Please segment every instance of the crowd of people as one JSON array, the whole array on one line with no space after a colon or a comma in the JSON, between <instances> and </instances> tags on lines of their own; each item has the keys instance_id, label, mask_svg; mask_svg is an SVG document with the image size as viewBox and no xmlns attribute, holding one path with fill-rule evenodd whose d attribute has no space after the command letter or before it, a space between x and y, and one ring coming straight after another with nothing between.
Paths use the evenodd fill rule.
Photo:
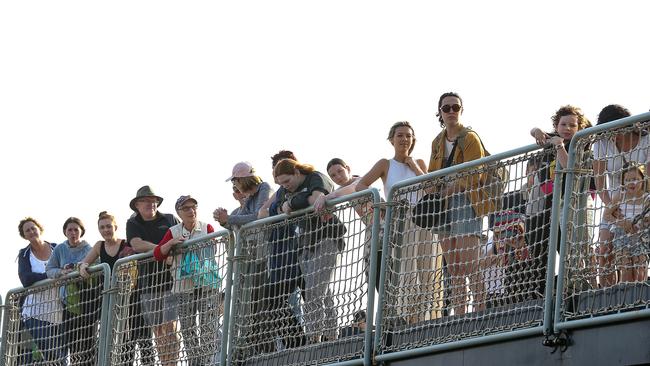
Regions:
<instances>
[{"instance_id":1,"label":"crowd of people","mask_svg":"<svg viewBox=\"0 0 650 366\"><path fill-rule=\"evenodd\" d=\"M183 348L190 365L212 364L219 358L221 333L218 319L223 313L224 293L213 246L198 247L193 255L177 250L185 241L215 232L212 224L197 220L198 200L187 194L176 199L176 215L160 213L158 207L164 199L147 186L141 187L129 204L134 213L126 222L126 239L117 237L118 219L105 211L99 213L97 227L102 239L93 245L83 240L87 228L79 218L69 217L63 224L64 241L58 244L42 239L43 226L31 216L19 221L19 235L30 243L18 253L18 273L24 288L46 278L59 279L77 270L87 280L75 290L70 286L32 293L21 299L23 328L30 334L42 360L60 364L94 365L96 354L95 342L99 317L99 284L87 270L94 263L107 263L112 270L117 260L135 253L153 252L154 259L138 266L137 283L129 298L129 345L121 356L122 364L132 364L139 349L141 365L154 365L156 355L163 365L175 364ZM398 262L400 276L396 288L405 323L413 324L446 315L459 315L501 305L506 297L520 301L527 294L543 298L546 279L554 172L567 166L569 142L577 132L592 125L579 108L567 104L554 113L549 133L537 127L530 132L536 144L548 148L526 162L526 183L497 206L482 187L486 180L486 172L461 175L408 197L408 204L415 206L424 194L436 194L444 203L445 216L435 228L419 227L406 210L403 242L407 250L400 255L410 259ZM489 156L480 136L462 123L464 104L459 94L450 92L439 97L436 115L443 130L433 139L429 163L411 156L416 140L414 128L407 122L397 122L389 129L388 138L394 149L393 157L379 159L364 176L353 175L351 167L339 158L331 159L324 175L311 165L300 162L292 152L284 149L272 157L272 174L278 188L275 192L246 161L235 165L229 178L238 207L231 211L219 206L212 216L222 227L233 230L264 217L291 213L314 205L316 213L327 209L329 200L366 189L381 178L384 197L400 181ZM345 334L357 334L360 328L340 330L330 281L345 244L346 226L334 215L313 215L308 219L275 227L264 239L273 243L267 251L252 252L256 285L250 298L256 318L243 338L259 353L333 340ZM584 149L594 173L584 179L583 189L587 200L586 228L596 227L596 199L605 207L599 220L597 240L591 233L576 267L585 269L587 285L594 288L647 279L648 265L648 175L650 135L639 129L627 129L609 139L600 139ZM630 111L619 105L608 105L598 114L598 125L630 116ZM354 207L368 228L372 225L371 207ZM200 278L186 276L198 262L202 269ZM369 274L369 246L364 247L365 273ZM365 311L355 313L355 323L365 323ZM28 351L22 362L30 364L37 353ZM487 239L484 217L490 217ZM380 268L375 281L379 290Z\"/></svg>"}]
</instances>

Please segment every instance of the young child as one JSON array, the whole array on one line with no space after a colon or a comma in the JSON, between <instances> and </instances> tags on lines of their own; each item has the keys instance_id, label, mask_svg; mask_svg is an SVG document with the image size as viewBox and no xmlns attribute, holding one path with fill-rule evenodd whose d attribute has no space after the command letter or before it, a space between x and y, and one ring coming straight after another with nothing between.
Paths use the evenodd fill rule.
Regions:
<instances>
[{"instance_id":1,"label":"young child","mask_svg":"<svg viewBox=\"0 0 650 366\"><path fill-rule=\"evenodd\" d=\"M605 210L604 216L607 221L612 223L610 227L613 237L613 245L616 265L621 270L621 282L644 282L647 276L649 245L646 237L650 228L650 218L644 208L650 204L645 166L634 162L624 163L622 175L623 186L621 192L614 194L611 204Z\"/></svg>"},{"instance_id":2,"label":"young child","mask_svg":"<svg viewBox=\"0 0 650 366\"><path fill-rule=\"evenodd\" d=\"M481 252L481 264L486 292L487 292L486 301L486 309L502 306L505 293L504 283L505 273L505 265L506 261L505 246L501 245L502 241L495 241L494 236L489 238L484 248ZM499 243L499 249L496 248Z\"/></svg>"},{"instance_id":3,"label":"young child","mask_svg":"<svg viewBox=\"0 0 650 366\"><path fill-rule=\"evenodd\" d=\"M493 242L501 267L505 268L503 276L503 285L507 299L506 303L520 302L533 296L533 285L528 279L527 272L529 272L532 264L525 238L525 223L523 215L511 210L496 213L493 231Z\"/></svg>"}]
</instances>

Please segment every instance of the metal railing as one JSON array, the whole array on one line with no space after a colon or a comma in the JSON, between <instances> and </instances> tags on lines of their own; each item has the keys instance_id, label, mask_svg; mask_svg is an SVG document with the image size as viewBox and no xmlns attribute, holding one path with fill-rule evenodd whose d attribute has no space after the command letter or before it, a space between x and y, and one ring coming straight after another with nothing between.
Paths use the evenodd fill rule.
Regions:
<instances>
[{"instance_id":1,"label":"metal railing","mask_svg":"<svg viewBox=\"0 0 650 366\"><path fill-rule=\"evenodd\" d=\"M389 204L383 241L383 254L375 342L376 361L387 361L468 343L491 342L507 334L541 334L545 304L544 293L550 293L552 282L547 281L548 235L550 228L550 191L552 176L536 180L538 175L549 170L555 152L532 145L479 160L464 163L397 183L387 195ZM537 216L531 219L525 215L526 209L530 212L532 206Z\"/></svg>"},{"instance_id":2,"label":"metal railing","mask_svg":"<svg viewBox=\"0 0 650 366\"><path fill-rule=\"evenodd\" d=\"M554 336L566 330L650 316L650 283L647 279L650 199L645 199L646 192L634 193L634 178L622 195L623 164L637 159L648 166L650 146L650 112L577 132L570 145L567 169L557 165L555 151L531 145L454 166L395 184L384 203L374 189L332 200L323 213L308 209L249 223L235 232L223 231L187 241L161 263L147 253L119 259L112 274L107 265L93 266L90 280L75 274L9 291L3 302L1 365L68 362L107 365L134 364L318 364L365 365L494 342L537 336ZM633 136L632 154L606 149L616 136ZM613 203L602 204L605 191ZM555 288L556 256L559 261Z\"/></svg>"},{"instance_id":3,"label":"metal railing","mask_svg":"<svg viewBox=\"0 0 650 366\"><path fill-rule=\"evenodd\" d=\"M110 283L110 270L107 264L91 266L89 279L81 277L77 271L55 280L51 279L42 281L28 288L18 288L10 290L7 294L4 310L4 320L2 332L2 365L32 365L41 364L64 365L70 363L84 365L95 365L102 356L101 338L99 330L101 326L101 315L107 304L106 292Z\"/></svg>"},{"instance_id":4,"label":"metal railing","mask_svg":"<svg viewBox=\"0 0 650 366\"><path fill-rule=\"evenodd\" d=\"M650 282L648 278L648 256L650 252L650 202L648 198L648 176L637 176L638 165L646 167L650 164L650 112L594 127L578 132L571 142L566 173L566 195L563 202L561 230L566 233L560 243L560 257L557 294L554 309L554 327L556 332L575 328L650 316ZM604 195L611 201L607 205L603 201ZM589 184L592 176L596 184ZM641 186L640 191L634 192L637 186Z\"/></svg>"},{"instance_id":5,"label":"metal railing","mask_svg":"<svg viewBox=\"0 0 650 366\"><path fill-rule=\"evenodd\" d=\"M230 329L229 364L318 364L348 361L361 364L370 362L369 354L365 350L371 347L371 326L373 317L374 285L376 273L376 250L380 227L371 223L380 221L378 192L372 189L329 202L330 206L324 212L314 212L310 209L260 220L242 227L237 233L233 286L232 311Z\"/></svg>"},{"instance_id":6,"label":"metal railing","mask_svg":"<svg viewBox=\"0 0 650 366\"><path fill-rule=\"evenodd\" d=\"M116 262L112 277L110 302L107 313L107 329L104 347L106 351L104 361L106 365L129 365L135 362L142 365L186 363L190 365L215 364L223 361L226 356L223 346L225 342L223 334L224 313L229 307L224 305L228 302L230 285L228 257L232 255L231 235L230 231L221 231L189 240L172 251L166 259L159 261L149 253L122 258Z\"/></svg>"}]
</instances>

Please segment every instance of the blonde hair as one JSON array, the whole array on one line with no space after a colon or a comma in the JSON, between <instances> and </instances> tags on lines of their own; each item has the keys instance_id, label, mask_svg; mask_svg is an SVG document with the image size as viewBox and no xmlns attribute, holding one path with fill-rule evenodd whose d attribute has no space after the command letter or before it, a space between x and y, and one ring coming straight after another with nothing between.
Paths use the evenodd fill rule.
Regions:
<instances>
[{"instance_id":1,"label":"blonde hair","mask_svg":"<svg viewBox=\"0 0 650 366\"><path fill-rule=\"evenodd\" d=\"M411 130L413 143L412 144L408 152L409 156L411 154L414 149L414 148L416 141L415 133L413 128L408 121L400 121L393 124L390 129L389 132L387 140L391 140L394 136L398 127L407 127Z\"/></svg>"},{"instance_id":2,"label":"blonde hair","mask_svg":"<svg viewBox=\"0 0 650 366\"><path fill-rule=\"evenodd\" d=\"M632 171L637 171L640 175L642 179L644 192L648 192L649 188L645 165L633 161L631 162L627 162L623 165L623 169L621 177L621 181L624 181L626 174Z\"/></svg>"}]
</instances>

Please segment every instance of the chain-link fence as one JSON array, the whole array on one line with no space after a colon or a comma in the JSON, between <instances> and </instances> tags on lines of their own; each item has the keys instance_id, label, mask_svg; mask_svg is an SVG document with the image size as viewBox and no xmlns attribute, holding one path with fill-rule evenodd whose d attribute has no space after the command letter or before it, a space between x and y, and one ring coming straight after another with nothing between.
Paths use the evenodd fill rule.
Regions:
<instances>
[{"instance_id":1,"label":"chain-link fence","mask_svg":"<svg viewBox=\"0 0 650 366\"><path fill-rule=\"evenodd\" d=\"M26 289L22 288L9 291L6 298L3 331L3 365L65 365L69 364L80 365L98 365L100 345L99 329L104 295L109 283L109 269L107 265L92 266L89 278L82 278L77 272L56 280L47 280Z\"/></svg>"},{"instance_id":2,"label":"chain-link fence","mask_svg":"<svg viewBox=\"0 0 650 366\"><path fill-rule=\"evenodd\" d=\"M543 320L544 298L546 287L551 201L553 189L555 150L538 150L532 146L487 164L471 163L449 168L427 177L416 178L394 187L391 198L384 242L384 292L379 304L381 308L381 331L376 342L378 355L514 330L540 326Z\"/></svg>"},{"instance_id":3,"label":"chain-link fence","mask_svg":"<svg viewBox=\"0 0 650 366\"><path fill-rule=\"evenodd\" d=\"M221 359L223 334L223 319L227 272L227 254L231 245L230 232L224 231L191 240L167 254L156 258L150 254L128 257L117 262L114 269L110 307L107 364L114 365L174 365L180 362L186 365L211 365L219 363Z\"/></svg>"},{"instance_id":4,"label":"chain-link fence","mask_svg":"<svg viewBox=\"0 0 650 366\"><path fill-rule=\"evenodd\" d=\"M567 217L564 229L567 233L563 250L562 275L559 304L556 322L565 322L630 311L650 308L650 282L648 278L648 256L650 252L650 185L646 170L650 163L650 122L637 117L622 125L613 123L610 128L575 139L572 152L574 165L568 170L569 188L564 204Z\"/></svg>"},{"instance_id":5,"label":"chain-link fence","mask_svg":"<svg viewBox=\"0 0 650 366\"><path fill-rule=\"evenodd\" d=\"M227 361L231 364L298 365L345 362L370 365L373 353L377 362L409 356L413 352L458 345L515 334L526 336L547 332L650 315L650 282L647 277L650 248L650 112L578 133L571 145L567 170L559 167L555 151L529 146L398 183L381 204L375 189L336 199L324 212L303 211L250 223L234 234L223 231L187 241L167 255L142 254L118 260L112 274L106 264L92 267L89 279L75 274L10 291L4 299L2 322L2 365L70 364L98 365L205 365ZM554 284L555 242L561 242L556 292L552 291Z\"/></svg>"},{"instance_id":6,"label":"chain-link fence","mask_svg":"<svg viewBox=\"0 0 650 366\"><path fill-rule=\"evenodd\" d=\"M230 353L232 364L284 364L288 365L329 363L355 359L361 361L364 355L366 334L372 328L371 315L373 308L368 306L369 279L374 273L370 262L373 239L372 231L374 218L379 217L376 190L350 196L320 213L309 212L269 219L243 227L237 234L237 261L234 269Z\"/></svg>"}]
</instances>

